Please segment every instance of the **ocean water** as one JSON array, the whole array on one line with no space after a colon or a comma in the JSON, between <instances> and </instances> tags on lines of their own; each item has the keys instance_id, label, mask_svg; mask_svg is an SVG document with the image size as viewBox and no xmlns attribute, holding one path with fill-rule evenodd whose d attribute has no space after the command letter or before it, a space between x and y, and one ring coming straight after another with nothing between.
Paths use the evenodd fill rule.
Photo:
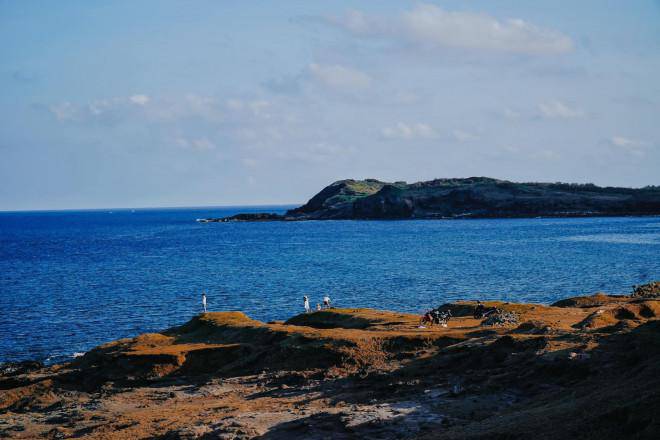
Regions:
<instances>
[{"instance_id":1,"label":"ocean water","mask_svg":"<svg viewBox=\"0 0 660 440\"><path fill-rule=\"evenodd\" d=\"M636 284L660 278L660 217L617 218L381 221L282 222L197 224L195 218L227 215L248 211L282 211L288 207L208 208L0 213L0 362L25 359L60 361L105 342L183 323L201 311L200 292L206 289L210 310L240 310L259 320L285 319L302 311L302 295L308 294L314 306L326 292L338 306L381 308L415 312L456 299L494 299L548 303L560 298L597 292L626 293Z\"/></svg>"}]
</instances>

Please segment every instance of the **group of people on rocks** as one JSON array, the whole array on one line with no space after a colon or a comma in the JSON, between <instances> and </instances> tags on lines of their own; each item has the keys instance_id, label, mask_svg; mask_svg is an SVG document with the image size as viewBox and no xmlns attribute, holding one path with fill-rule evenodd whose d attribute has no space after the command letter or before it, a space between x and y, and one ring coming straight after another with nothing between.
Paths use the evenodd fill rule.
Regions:
<instances>
[{"instance_id":1,"label":"group of people on rocks","mask_svg":"<svg viewBox=\"0 0 660 440\"><path fill-rule=\"evenodd\" d=\"M331 298L327 294L322 297L322 303L317 303L316 310L319 311L324 309L328 309L332 307ZM312 310L310 306L309 298L306 294L303 297L304 304L303 302L304 308L306 313L311 313ZM203 313L207 313L207 296L204 290L201 296L201 298Z\"/></svg>"},{"instance_id":2,"label":"group of people on rocks","mask_svg":"<svg viewBox=\"0 0 660 440\"><path fill-rule=\"evenodd\" d=\"M439 325L443 327L447 327L447 325L452 316L451 309L443 310L439 308L428 310L421 315L419 326L421 328L428 326ZM500 312L496 307L485 307L479 300L472 315L476 319L480 319L488 317L491 314ZM331 308L332 304L329 295L325 294L322 299L322 303L317 303L316 309L318 311ZM303 304L305 313L312 313L308 295L303 295ZM203 290L201 297L203 312L207 314L207 296Z\"/></svg>"},{"instance_id":3,"label":"group of people on rocks","mask_svg":"<svg viewBox=\"0 0 660 440\"><path fill-rule=\"evenodd\" d=\"M421 316L420 323L420 328L424 328L428 325L431 326L435 325L439 325L443 327L447 327L447 322L451 319L452 315L451 310L447 310L443 311L439 309L432 309L427 311Z\"/></svg>"},{"instance_id":4,"label":"group of people on rocks","mask_svg":"<svg viewBox=\"0 0 660 440\"><path fill-rule=\"evenodd\" d=\"M428 310L421 315L419 326L421 328L425 328L428 326L439 325L443 327L447 327L447 324L452 317L451 309L442 310L442 308ZM481 319L486 318L491 315L501 313L501 311L495 307L486 307L478 300L473 312L473 319Z\"/></svg>"},{"instance_id":5,"label":"group of people on rocks","mask_svg":"<svg viewBox=\"0 0 660 440\"><path fill-rule=\"evenodd\" d=\"M317 303L316 308L317 311L321 311L321 310L330 308L332 307L330 298L326 293L322 299L322 306L321 303ZM310 306L309 298L306 294L303 297L303 304L305 311L305 313L310 313L313 311L312 310Z\"/></svg>"},{"instance_id":6,"label":"group of people on rocks","mask_svg":"<svg viewBox=\"0 0 660 440\"><path fill-rule=\"evenodd\" d=\"M494 313L498 313L500 311L495 307L486 307L479 301L477 301L477 304L473 313L473 317L476 319L480 319L485 318Z\"/></svg>"}]
</instances>

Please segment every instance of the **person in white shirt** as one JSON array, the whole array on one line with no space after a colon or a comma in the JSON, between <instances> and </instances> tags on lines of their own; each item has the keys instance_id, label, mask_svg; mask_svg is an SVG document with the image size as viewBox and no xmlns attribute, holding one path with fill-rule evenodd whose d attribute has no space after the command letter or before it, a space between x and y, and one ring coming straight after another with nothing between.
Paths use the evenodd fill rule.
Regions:
<instances>
[{"instance_id":1,"label":"person in white shirt","mask_svg":"<svg viewBox=\"0 0 660 440\"><path fill-rule=\"evenodd\" d=\"M331 306L331 301L329 296L327 295L326 294L323 298L323 304L324 308L330 308Z\"/></svg>"},{"instance_id":2,"label":"person in white shirt","mask_svg":"<svg viewBox=\"0 0 660 440\"><path fill-rule=\"evenodd\" d=\"M310 311L311 311L308 297L306 295L303 297L304 301L304 305L305 311L306 313L310 313Z\"/></svg>"},{"instance_id":3,"label":"person in white shirt","mask_svg":"<svg viewBox=\"0 0 660 440\"><path fill-rule=\"evenodd\" d=\"M202 295L202 302L204 313L207 313L207 298L205 292L203 292Z\"/></svg>"}]
</instances>

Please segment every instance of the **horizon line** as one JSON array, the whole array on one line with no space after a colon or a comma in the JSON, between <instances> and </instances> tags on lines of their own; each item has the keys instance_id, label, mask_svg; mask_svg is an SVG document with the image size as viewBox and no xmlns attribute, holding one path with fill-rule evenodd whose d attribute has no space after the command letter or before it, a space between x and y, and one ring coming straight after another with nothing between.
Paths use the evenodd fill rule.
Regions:
<instances>
[{"instance_id":1,"label":"horizon line","mask_svg":"<svg viewBox=\"0 0 660 440\"><path fill-rule=\"evenodd\" d=\"M188 209L223 208L250 208L273 207L277 207L300 206L300 203L266 203L264 204L249 204L227 205L203 205L181 206L144 206L122 207L106 207L84 208L64 208L42 209L0 209L0 213L16 213L39 212L65 212L88 211L119 211L142 210L173 209Z\"/></svg>"},{"instance_id":2,"label":"horizon line","mask_svg":"<svg viewBox=\"0 0 660 440\"><path fill-rule=\"evenodd\" d=\"M181 209L204 208L234 208L300 206L308 202L300 203L264 203L244 204L222 205L204 205L182 206L150 206L116 207L68 208L38 209L4 209L0 208L0 213L41 212L93 211L142 209L140 210L157 209ZM436 180L456 180L479 179L489 179L519 184L557 184L580 185L593 185L601 188L642 189L659 186L656 184L648 184L641 186L613 186L610 184L598 184L593 182L570 182L542 180L536 181L526 181L522 180L518 181L494 177L482 176L474 176L465 177L437 177L432 179L415 181L411 183L401 180L407 184L413 184L429 182ZM366 177L361 179L349 178L340 179L332 181L329 185L346 180L353 180L357 181L374 180L384 183L396 183L397 181L389 182L374 178Z\"/></svg>"}]
</instances>

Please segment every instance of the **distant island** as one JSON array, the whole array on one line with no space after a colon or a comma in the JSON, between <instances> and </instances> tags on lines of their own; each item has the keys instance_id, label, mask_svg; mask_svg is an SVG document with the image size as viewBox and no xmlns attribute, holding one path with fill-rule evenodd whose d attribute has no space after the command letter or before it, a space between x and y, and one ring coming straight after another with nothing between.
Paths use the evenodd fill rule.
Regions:
<instances>
[{"instance_id":1,"label":"distant island","mask_svg":"<svg viewBox=\"0 0 660 440\"><path fill-rule=\"evenodd\" d=\"M230 217L197 219L202 222L334 220L381 219L447 219L470 218L569 217L646 215L660 215L660 186L649 186L642 188L600 187L592 184L556 183L520 183L484 177L438 179L410 184L403 182L385 182L374 179L356 180L350 179L337 181L326 187L302 206L288 211L283 215L272 213L258 213L238 214Z\"/></svg>"}]
</instances>

